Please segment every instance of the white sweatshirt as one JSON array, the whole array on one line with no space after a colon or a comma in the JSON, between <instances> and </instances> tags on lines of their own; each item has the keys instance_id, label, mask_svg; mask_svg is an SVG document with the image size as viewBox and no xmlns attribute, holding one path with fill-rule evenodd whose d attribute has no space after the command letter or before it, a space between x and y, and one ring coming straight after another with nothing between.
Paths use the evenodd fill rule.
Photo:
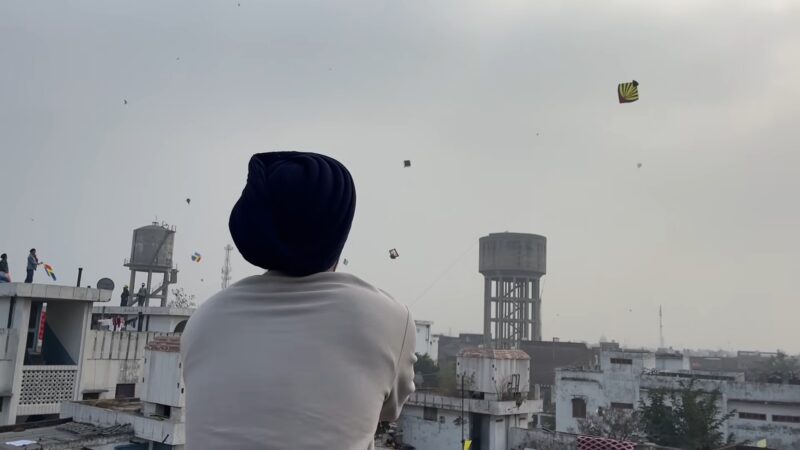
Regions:
<instances>
[{"instance_id":1,"label":"white sweatshirt","mask_svg":"<svg viewBox=\"0 0 800 450\"><path fill-rule=\"evenodd\" d=\"M271 272L241 280L202 304L189 321L181 340L186 397L186 433L188 450L220 449L241 450L273 449L278 450L365 450L373 448L373 437L379 420L396 420L407 397L414 391L413 377L415 326L408 309L385 293L350 274L326 272L304 277L289 277Z\"/></svg>"}]
</instances>

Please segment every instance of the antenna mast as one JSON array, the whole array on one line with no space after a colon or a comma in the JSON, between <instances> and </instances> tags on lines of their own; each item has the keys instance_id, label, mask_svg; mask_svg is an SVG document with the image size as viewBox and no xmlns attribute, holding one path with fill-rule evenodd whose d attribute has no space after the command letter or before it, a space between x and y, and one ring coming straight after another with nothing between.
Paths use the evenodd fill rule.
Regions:
<instances>
[{"instance_id":1,"label":"antenna mast","mask_svg":"<svg viewBox=\"0 0 800 450\"><path fill-rule=\"evenodd\" d=\"M663 331L663 319L662 308L660 304L659 306L659 331L660 337L659 335L660 343L660 348L665 348L664 338Z\"/></svg>"},{"instance_id":2,"label":"antenna mast","mask_svg":"<svg viewBox=\"0 0 800 450\"><path fill-rule=\"evenodd\" d=\"M233 247L229 244L224 247L225 251L225 257L223 266L221 271L222 275L222 281L221 285L222 289L226 289L231 279L231 274L232 270L230 262L230 255Z\"/></svg>"}]
</instances>

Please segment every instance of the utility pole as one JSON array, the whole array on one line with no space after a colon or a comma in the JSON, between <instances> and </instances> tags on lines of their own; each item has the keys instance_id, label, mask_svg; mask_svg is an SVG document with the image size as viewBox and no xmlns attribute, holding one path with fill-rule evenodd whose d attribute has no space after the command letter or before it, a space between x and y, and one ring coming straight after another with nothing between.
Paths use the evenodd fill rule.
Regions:
<instances>
[{"instance_id":1,"label":"utility pole","mask_svg":"<svg viewBox=\"0 0 800 450\"><path fill-rule=\"evenodd\" d=\"M465 392L464 379L466 372L462 372L461 377L461 435L461 448L463 449L464 444L465 440L464 431L464 400Z\"/></svg>"},{"instance_id":2,"label":"utility pole","mask_svg":"<svg viewBox=\"0 0 800 450\"><path fill-rule=\"evenodd\" d=\"M230 256L233 248L229 243L224 247L225 251L225 257L223 266L221 271L222 275L222 281L221 285L222 289L226 289L231 279L231 274L232 270L230 262Z\"/></svg>"}]
</instances>

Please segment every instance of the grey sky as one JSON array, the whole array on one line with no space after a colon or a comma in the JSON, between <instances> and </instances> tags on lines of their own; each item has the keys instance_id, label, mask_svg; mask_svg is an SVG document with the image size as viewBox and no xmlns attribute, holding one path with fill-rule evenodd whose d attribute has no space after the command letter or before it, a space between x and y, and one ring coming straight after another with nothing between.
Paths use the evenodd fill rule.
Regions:
<instances>
[{"instance_id":1,"label":"grey sky","mask_svg":"<svg viewBox=\"0 0 800 450\"><path fill-rule=\"evenodd\" d=\"M411 304L415 318L434 320L437 332L481 330L482 279L477 272L477 238L494 231L535 232L549 237L543 307L545 339L596 341L602 335L636 347L658 345L657 305L664 304L666 343L681 347L800 351L797 337L800 163L800 1L465 1L262 2L233 0L223 2L36 2L0 2L0 171L3 207L0 216L0 250L9 253L14 278L23 278L26 250L35 246L65 283L74 283L78 265L90 284L105 275L124 285L132 229L159 218L177 226L176 254L182 286L202 300L218 290L229 210L243 187L249 154L270 150L311 150L336 156L354 172L359 196L355 225L345 252L350 270ZM641 84L639 103L618 105L615 84L636 78ZM236 255L234 279L259 272ZM455 261L454 267L417 302L418 297ZM189 261L194 250L205 255L200 265ZM402 257L391 262L387 250L395 246ZM402 169L403 159L412 159L412 169Z\"/></svg>"}]
</instances>

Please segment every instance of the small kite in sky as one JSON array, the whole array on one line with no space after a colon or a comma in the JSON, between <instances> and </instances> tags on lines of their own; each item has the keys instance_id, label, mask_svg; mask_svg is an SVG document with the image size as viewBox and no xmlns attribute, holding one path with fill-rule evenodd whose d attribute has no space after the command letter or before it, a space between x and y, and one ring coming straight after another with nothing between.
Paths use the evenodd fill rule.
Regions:
<instances>
[{"instance_id":1,"label":"small kite in sky","mask_svg":"<svg viewBox=\"0 0 800 450\"><path fill-rule=\"evenodd\" d=\"M643 165L641 162L639 163L637 163L637 168L641 168Z\"/></svg>"},{"instance_id":2,"label":"small kite in sky","mask_svg":"<svg viewBox=\"0 0 800 450\"><path fill-rule=\"evenodd\" d=\"M638 85L640 84L635 80L630 81L632 82L620 83L618 86L618 93L619 103L630 103L639 100Z\"/></svg>"},{"instance_id":3,"label":"small kite in sky","mask_svg":"<svg viewBox=\"0 0 800 450\"><path fill-rule=\"evenodd\" d=\"M398 258L399 256L399 254L397 250L395 249L390 249L389 252L390 258L393 260Z\"/></svg>"},{"instance_id":4,"label":"small kite in sky","mask_svg":"<svg viewBox=\"0 0 800 450\"><path fill-rule=\"evenodd\" d=\"M186 198L186 203L189 204L190 204L191 200L190 198Z\"/></svg>"},{"instance_id":5,"label":"small kite in sky","mask_svg":"<svg viewBox=\"0 0 800 450\"><path fill-rule=\"evenodd\" d=\"M191 256L191 260L195 262L200 262L202 258L201 254L197 252L194 252Z\"/></svg>"},{"instance_id":6,"label":"small kite in sky","mask_svg":"<svg viewBox=\"0 0 800 450\"><path fill-rule=\"evenodd\" d=\"M343 261L343 265L347 266L349 263L348 259L346 258L344 258Z\"/></svg>"},{"instance_id":7,"label":"small kite in sky","mask_svg":"<svg viewBox=\"0 0 800 450\"><path fill-rule=\"evenodd\" d=\"M56 276L54 272L54 270L52 266L46 263L44 264L43 264L46 274L55 281L56 281Z\"/></svg>"},{"instance_id":8,"label":"small kite in sky","mask_svg":"<svg viewBox=\"0 0 800 450\"><path fill-rule=\"evenodd\" d=\"M409 160L404 160L404 168L408 168L411 167L411 161Z\"/></svg>"},{"instance_id":9,"label":"small kite in sky","mask_svg":"<svg viewBox=\"0 0 800 450\"><path fill-rule=\"evenodd\" d=\"M128 103L128 102L125 98L123 101L124 106L125 105L129 104Z\"/></svg>"}]
</instances>

